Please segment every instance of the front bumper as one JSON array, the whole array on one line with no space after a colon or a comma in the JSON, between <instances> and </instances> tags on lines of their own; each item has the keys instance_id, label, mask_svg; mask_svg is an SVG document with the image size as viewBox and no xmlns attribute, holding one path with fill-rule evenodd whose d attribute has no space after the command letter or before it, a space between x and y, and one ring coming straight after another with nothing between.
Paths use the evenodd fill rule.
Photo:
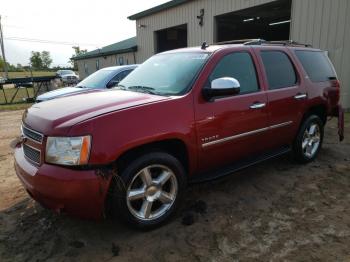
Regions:
<instances>
[{"instance_id":1,"label":"front bumper","mask_svg":"<svg viewBox=\"0 0 350 262\"><path fill-rule=\"evenodd\" d=\"M15 148L15 167L16 173L27 191L32 198L44 206L57 212L65 212L77 217L93 219L99 219L103 216L105 199L108 191L109 179L97 175L96 170L75 170L58 166L46 164L45 163L38 167L30 163L25 157L21 146L20 145Z\"/></svg>"}]
</instances>

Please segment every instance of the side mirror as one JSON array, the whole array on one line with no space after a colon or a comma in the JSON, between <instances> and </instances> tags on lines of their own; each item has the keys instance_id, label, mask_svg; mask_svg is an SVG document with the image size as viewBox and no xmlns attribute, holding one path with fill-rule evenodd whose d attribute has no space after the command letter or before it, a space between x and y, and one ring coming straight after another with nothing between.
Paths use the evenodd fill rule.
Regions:
<instances>
[{"instance_id":1,"label":"side mirror","mask_svg":"<svg viewBox=\"0 0 350 262\"><path fill-rule=\"evenodd\" d=\"M232 96L240 93L240 84L238 80L234 78L228 77L222 77L224 78L219 78L212 81L211 83L211 87L209 88L204 88L203 91L203 95L205 99L210 101L212 99L216 97Z\"/></svg>"},{"instance_id":2,"label":"side mirror","mask_svg":"<svg viewBox=\"0 0 350 262\"><path fill-rule=\"evenodd\" d=\"M113 80L109 82L106 87L108 88L112 88L118 85L120 81L114 80Z\"/></svg>"}]
</instances>

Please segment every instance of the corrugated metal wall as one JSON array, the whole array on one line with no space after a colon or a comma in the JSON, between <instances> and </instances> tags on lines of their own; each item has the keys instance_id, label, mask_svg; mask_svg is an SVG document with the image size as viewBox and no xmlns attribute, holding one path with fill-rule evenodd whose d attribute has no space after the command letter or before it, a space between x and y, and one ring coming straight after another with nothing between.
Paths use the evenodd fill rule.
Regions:
<instances>
[{"instance_id":1,"label":"corrugated metal wall","mask_svg":"<svg viewBox=\"0 0 350 262\"><path fill-rule=\"evenodd\" d=\"M329 55L335 66L342 83L342 103L350 109L350 0L293 0L292 9L291 39L302 42L310 43L315 47L330 51ZM215 16L226 13L274 1L272 0L193 0L188 3L155 14L136 21L137 31L137 42L138 46L137 59L138 64L142 62L154 54L154 31L183 24L187 24L188 32L188 46L198 46L204 41L210 43L214 43ZM204 25L201 28L196 17L199 13L201 8L205 9ZM145 27L139 27L139 25L145 25Z\"/></svg>"},{"instance_id":2,"label":"corrugated metal wall","mask_svg":"<svg viewBox=\"0 0 350 262\"><path fill-rule=\"evenodd\" d=\"M99 65L100 69L107 67L119 65L119 58L122 58L125 65L129 64L133 64L135 63L136 53L135 54L132 52L128 52L130 53L125 53L113 55L111 55L104 57L92 58L79 60L77 61L78 67L79 76L81 80L88 76L96 71L96 60L99 60ZM88 68L88 74L85 73L85 68L84 64L86 64Z\"/></svg>"},{"instance_id":3,"label":"corrugated metal wall","mask_svg":"<svg viewBox=\"0 0 350 262\"><path fill-rule=\"evenodd\" d=\"M138 47L137 58L137 62L142 62L154 54L154 32L166 28L184 24L187 24L188 34L188 46L199 46L204 40L209 43L213 43L214 31L214 16L270 2L274 0L193 0L185 4L172 8L138 20L136 21L137 31L137 43ZM196 18L199 13L201 8L205 9L204 24L202 27L198 25L198 19ZM146 25L140 29L139 25Z\"/></svg>"},{"instance_id":4,"label":"corrugated metal wall","mask_svg":"<svg viewBox=\"0 0 350 262\"><path fill-rule=\"evenodd\" d=\"M344 107L350 108L350 0L293 0L292 9L291 39L302 42L312 44L314 47L329 51L329 56L335 67L342 84L341 97Z\"/></svg>"}]
</instances>

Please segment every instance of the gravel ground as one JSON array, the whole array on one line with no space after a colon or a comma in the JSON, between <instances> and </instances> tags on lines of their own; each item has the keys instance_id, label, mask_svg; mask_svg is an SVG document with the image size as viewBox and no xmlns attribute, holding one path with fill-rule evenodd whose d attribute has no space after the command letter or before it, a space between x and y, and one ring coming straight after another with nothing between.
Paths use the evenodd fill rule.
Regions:
<instances>
[{"instance_id":1,"label":"gravel ground","mask_svg":"<svg viewBox=\"0 0 350 262\"><path fill-rule=\"evenodd\" d=\"M148 232L133 231L118 223L108 220L98 222L77 220L64 215L57 215L41 207L28 197L15 174L13 167L13 154L9 144L18 135L22 111L0 112L0 261L350 261L350 123L346 124L346 140L340 144L337 140L336 131L336 122L333 120L327 124L324 146L317 160L305 166L299 165L286 156L257 165L222 180L193 186L188 189L186 201L176 217L168 224L158 229Z\"/></svg>"}]
</instances>

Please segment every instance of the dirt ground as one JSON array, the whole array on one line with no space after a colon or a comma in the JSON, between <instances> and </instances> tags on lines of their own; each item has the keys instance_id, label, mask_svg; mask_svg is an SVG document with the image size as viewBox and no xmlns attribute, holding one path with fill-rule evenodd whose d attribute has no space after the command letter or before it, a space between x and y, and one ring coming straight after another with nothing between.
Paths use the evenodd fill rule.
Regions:
<instances>
[{"instance_id":1,"label":"dirt ground","mask_svg":"<svg viewBox=\"0 0 350 262\"><path fill-rule=\"evenodd\" d=\"M336 124L334 120L327 124L324 146L317 160L305 166L297 164L288 156L266 162L240 172L223 180L191 186L188 190L186 201L176 217L169 224L150 232L138 232L110 220L105 220L100 222L79 220L63 215L57 215L41 207L29 198L16 176L13 167L13 155L9 143L18 135L22 111L0 112L0 261L350 261L350 123L346 124L346 140L340 144L336 135Z\"/></svg>"}]
</instances>

